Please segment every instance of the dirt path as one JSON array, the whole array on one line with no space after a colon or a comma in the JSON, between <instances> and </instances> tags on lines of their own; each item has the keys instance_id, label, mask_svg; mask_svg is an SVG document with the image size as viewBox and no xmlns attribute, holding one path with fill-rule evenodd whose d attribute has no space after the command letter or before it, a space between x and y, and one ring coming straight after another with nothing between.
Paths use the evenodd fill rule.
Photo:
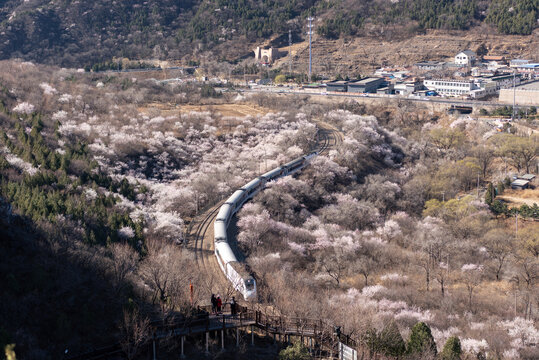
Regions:
<instances>
[{"instance_id":1,"label":"dirt path","mask_svg":"<svg viewBox=\"0 0 539 360\"><path fill-rule=\"evenodd\" d=\"M520 206L524 204L531 206L535 203L539 205L539 189L514 190L507 189L502 195L497 196L497 198L501 199L508 202L509 207Z\"/></svg>"},{"instance_id":2,"label":"dirt path","mask_svg":"<svg viewBox=\"0 0 539 360\"><path fill-rule=\"evenodd\" d=\"M272 110L252 104L247 104L227 103L225 104L197 105L184 105L164 104L151 104L138 108L139 112L152 116L169 116L183 114L187 114L191 112L209 112L219 114L223 116L241 117L262 115L273 111Z\"/></svg>"},{"instance_id":3,"label":"dirt path","mask_svg":"<svg viewBox=\"0 0 539 360\"><path fill-rule=\"evenodd\" d=\"M525 204L529 206L533 206L533 204L538 204L539 206L539 199L526 199L518 197L505 195L501 195L496 197L509 203L509 205L519 206Z\"/></svg>"}]
</instances>

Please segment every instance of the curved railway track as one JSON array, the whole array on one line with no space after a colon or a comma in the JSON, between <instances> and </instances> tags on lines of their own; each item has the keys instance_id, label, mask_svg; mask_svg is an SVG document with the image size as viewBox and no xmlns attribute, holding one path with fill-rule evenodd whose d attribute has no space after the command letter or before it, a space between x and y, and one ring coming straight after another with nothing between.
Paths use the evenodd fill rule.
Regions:
<instances>
[{"instance_id":1,"label":"curved railway track","mask_svg":"<svg viewBox=\"0 0 539 360\"><path fill-rule=\"evenodd\" d=\"M194 244L195 260L200 260L204 266L205 261L204 256L204 240L209 229L210 229L222 203L220 202L210 208L209 212L205 213L203 220L199 223L195 230L194 239L195 243Z\"/></svg>"},{"instance_id":2,"label":"curved railway track","mask_svg":"<svg viewBox=\"0 0 539 360\"><path fill-rule=\"evenodd\" d=\"M228 281L222 272L214 255L214 243L213 224L219 210L224 201L220 201L209 209L198 218L200 219L190 232L189 237L189 242L192 246L195 255L195 259L201 271L205 271L209 277L213 277L217 276L219 278L218 282L224 281ZM318 122L319 133L319 154L327 155L328 151L343 142L343 136L337 128L325 122Z\"/></svg>"}]
</instances>

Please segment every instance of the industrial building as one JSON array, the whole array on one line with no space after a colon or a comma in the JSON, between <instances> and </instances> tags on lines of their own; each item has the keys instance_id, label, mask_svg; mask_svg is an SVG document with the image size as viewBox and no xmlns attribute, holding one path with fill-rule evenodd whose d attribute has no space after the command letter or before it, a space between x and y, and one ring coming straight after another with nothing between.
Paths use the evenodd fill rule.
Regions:
<instances>
[{"instance_id":1,"label":"industrial building","mask_svg":"<svg viewBox=\"0 0 539 360\"><path fill-rule=\"evenodd\" d=\"M326 84L328 93L329 92L347 92L348 86L348 81L340 80L341 81L337 81L329 82Z\"/></svg>"},{"instance_id":2,"label":"industrial building","mask_svg":"<svg viewBox=\"0 0 539 360\"><path fill-rule=\"evenodd\" d=\"M369 77L358 81L348 83L348 92L361 93L376 93L376 90L381 86L384 81L384 78Z\"/></svg>"}]
</instances>

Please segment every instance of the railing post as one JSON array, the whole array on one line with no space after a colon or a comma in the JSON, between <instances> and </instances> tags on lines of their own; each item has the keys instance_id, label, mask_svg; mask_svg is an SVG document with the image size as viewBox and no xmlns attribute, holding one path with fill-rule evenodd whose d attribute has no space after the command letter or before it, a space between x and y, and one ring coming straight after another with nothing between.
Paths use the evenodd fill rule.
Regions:
<instances>
[{"instance_id":1,"label":"railing post","mask_svg":"<svg viewBox=\"0 0 539 360\"><path fill-rule=\"evenodd\" d=\"M183 359L185 358L184 350L184 346L185 336L181 336L181 351L180 358Z\"/></svg>"},{"instance_id":2,"label":"railing post","mask_svg":"<svg viewBox=\"0 0 539 360\"><path fill-rule=\"evenodd\" d=\"M156 335L154 331L153 336L153 341L152 345L153 351L153 360L157 360L156 355Z\"/></svg>"}]
</instances>

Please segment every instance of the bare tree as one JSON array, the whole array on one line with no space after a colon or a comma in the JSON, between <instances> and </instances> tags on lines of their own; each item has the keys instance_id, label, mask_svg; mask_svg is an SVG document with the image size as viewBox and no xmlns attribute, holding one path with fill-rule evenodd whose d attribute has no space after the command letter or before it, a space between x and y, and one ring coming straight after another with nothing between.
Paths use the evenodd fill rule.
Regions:
<instances>
[{"instance_id":1,"label":"bare tree","mask_svg":"<svg viewBox=\"0 0 539 360\"><path fill-rule=\"evenodd\" d=\"M142 347L147 341L150 335L150 324L149 319L141 316L136 308L132 311L126 310L123 311L123 317L120 326L120 330L122 334L121 346L126 355L129 360L134 359Z\"/></svg>"},{"instance_id":2,"label":"bare tree","mask_svg":"<svg viewBox=\"0 0 539 360\"><path fill-rule=\"evenodd\" d=\"M496 150L491 146L484 145L480 145L475 147L472 151L472 155L477 159L478 164L481 169L481 172L484 179L489 174L492 163L496 156Z\"/></svg>"},{"instance_id":3,"label":"bare tree","mask_svg":"<svg viewBox=\"0 0 539 360\"><path fill-rule=\"evenodd\" d=\"M490 258L492 259L494 264L492 267L497 281L499 281L502 270L505 263L510 254L512 253L514 248L512 243L513 235L502 229L497 228L489 231L482 240L482 245L486 248Z\"/></svg>"},{"instance_id":4,"label":"bare tree","mask_svg":"<svg viewBox=\"0 0 539 360\"><path fill-rule=\"evenodd\" d=\"M425 278L426 292L430 291L430 288L431 274L433 266L433 262L432 257L428 254L422 252L418 254L417 253L416 259L417 265L425 270Z\"/></svg>"},{"instance_id":5,"label":"bare tree","mask_svg":"<svg viewBox=\"0 0 539 360\"><path fill-rule=\"evenodd\" d=\"M476 288L480 285L482 277L482 270L483 272L482 266L478 266L474 264L468 264L463 266L461 270L460 279L465 285L467 290L468 296L468 304L470 311L473 311L473 304L472 302L473 298L473 294Z\"/></svg>"},{"instance_id":6,"label":"bare tree","mask_svg":"<svg viewBox=\"0 0 539 360\"><path fill-rule=\"evenodd\" d=\"M185 254L176 247L168 244L164 245L158 241L149 239L148 244L148 254L146 258L142 263L139 270L139 274L144 282L148 287L151 294L151 303L159 305L164 319L174 310L187 310L190 303L189 282L192 278L190 272L185 270L194 267L193 261L189 254Z\"/></svg>"},{"instance_id":7,"label":"bare tree","mask_svg":"<svg viewBox=\"0 0 539 360\"><path fill-rule=\"evenodd\" d=\"M341 249L332 249L330 253L321 253L318 259L321 269L336 282L337 286L339 286L342 278L346 273L348 266L348 260L344 253Z\"/></svg>"},{"instance_id":8,"label":"bare tree","mask_svg":"<svg viewBox=\"0 0 539 360\"><path fill-rule=\"evenodd\" d=\"M112 261L110 267L110 269L116 293L118 293L124 289L127 285L128 278L136 269L138 261L138 256L129 245L116 243L112 245L111 249L112 257Z\"/></svg>"}]
</instances>

